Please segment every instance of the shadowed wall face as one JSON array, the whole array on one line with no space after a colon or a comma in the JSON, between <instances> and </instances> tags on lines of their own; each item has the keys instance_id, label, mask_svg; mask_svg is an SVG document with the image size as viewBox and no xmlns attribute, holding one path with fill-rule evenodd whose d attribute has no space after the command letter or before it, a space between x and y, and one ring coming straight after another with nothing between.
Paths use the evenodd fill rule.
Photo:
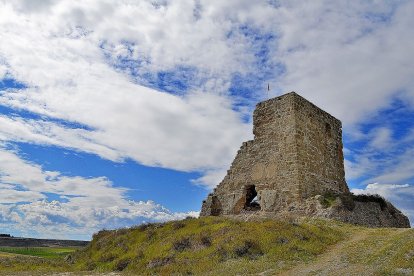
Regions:
<instances>
[{"instance_id":1,"label":"shadowed wall face","mask_svg":"<svg viewBox=\"0 0 414 276\"><path fill-rule=\"evenodd\" d=\"M350 193L345 180L344 161L343 162L342 126L340 121L317 107L300 96L296 96L294 105L295 113L295 140L297 147L298 178L300 185L300 193L302 198L306 198L320 194L332 193L335 194Z\"/></svg>"}]
</instances>

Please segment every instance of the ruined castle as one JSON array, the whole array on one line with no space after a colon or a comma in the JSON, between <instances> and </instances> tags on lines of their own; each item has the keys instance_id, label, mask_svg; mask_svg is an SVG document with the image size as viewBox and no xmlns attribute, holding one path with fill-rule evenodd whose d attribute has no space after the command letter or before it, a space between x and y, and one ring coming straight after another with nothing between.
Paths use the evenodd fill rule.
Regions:
<instances>
[{"instance_id":1,"label":"ruined castle","mask_svg":"<svg viewBox=\"0 0 414 276\"><path fill-rule=\"evenodd\" d=\"M201 216L235 216L280 218L289 215L331 218L351 223L376 227L410 227L408 219L390 203L379 197L373 196L355 196L350 193L345 178L341 122L294 92L261 102L257 105L253 115L253 128L254 140L244 142L223 180L202 204Z\"/></svg>"}]
</instances>

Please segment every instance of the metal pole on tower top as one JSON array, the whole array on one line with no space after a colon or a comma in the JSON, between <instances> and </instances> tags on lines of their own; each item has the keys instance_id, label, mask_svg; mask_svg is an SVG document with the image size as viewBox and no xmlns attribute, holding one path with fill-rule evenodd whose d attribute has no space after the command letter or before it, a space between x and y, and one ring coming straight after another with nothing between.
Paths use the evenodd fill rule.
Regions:
<instances>
[{"instance_id":1,"label":"metal pole on tower top","mask_svg":"<svg viewBox=\"0 0 414 276\"><path fill-rule=\"evenodd\" d=\"M270 83L268 83L267 90L267 98L271 97L270 96Z\"/></svg>"}]
</instances>

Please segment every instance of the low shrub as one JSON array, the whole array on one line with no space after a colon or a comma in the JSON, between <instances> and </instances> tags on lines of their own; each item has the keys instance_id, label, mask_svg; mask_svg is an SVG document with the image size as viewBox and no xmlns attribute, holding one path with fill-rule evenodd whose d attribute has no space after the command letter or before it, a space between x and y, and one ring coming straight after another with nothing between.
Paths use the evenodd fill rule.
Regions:
<instances>
[{"instance_id":1,"label":"low shrub","mask_svg":"<svg viewBox=\"0 0 414 276\"><path fill-rule=\"evenodd\" d=\"M100 262L111 262L117 258L118 257L114 254L110 252L105 252L107 253L102 254L99 259Z\"/></svg>"},{"instance_id":2,"label":"low shrub","mask_svg":"<svg viewBox=\"0 0 414 276\"><path fill-rule=\"evenodd\" d=\"M155 238L156 234L156 231L154 229L150 228L146 231L146 236L147 240L151 240Z\"/></svg>"},{"instance_id":3,"label":"low shrub","mask_svg":"<svg viewBox=\"0 0 414 276\"><path fill-rule=\"evenodd\" d=\"M172 224L172 228L175 230L181 229L181 228L185 227L185 223L181 221L177 221Z\"/></svg>"},{"instance_id":4,"label":"low shrub","mask_svg":"<svg viewBox=\"0 0 414 276\"><path fill-rule=\"evenodd\" d=\"M218 257L219 261L222 262L228 259L229 257L229 252L221 245L219 245L216 251L215 252L215 253Z\"/></svg>"},{"instance_id":5,"label":"low shrub","mask_svg":"<svg viewBox=\"0 0 414 276\"><path fill-rule=\"evenodd\" d=\"M201 244L202 245L205 247L210 247L212 243L211 238L208 236L203 236L200 238Z\"/></svg>"},{"instance_id":6,"label":"low shrub","mask_svg":"<svg viewBox=\"0 0 414 276\"><path fill-rule=\"evenodd\" d=\"M387 203L385 199L379 195L378 194L370 195L364 194L361 194L357 195L353 195L353 200L359 202L375 202L379 204L381 209L382 210L383 210L387 207Z\"/></svg>"},{"instance_id":7,"label":"low shrub","mask_svg":"<svg viewBox=\"0 0 414 276\"><path fill-rule=\"evenodd\" d=\"M263 253L259 245L254 241L250 240L246 240L242 245L235 248L234 252L237 257L246 257L252 259L254 259L262 255L263 255Z\"/></svg>"},{"instance_id":8,"label":"low shrub","mask_svg":"<svg viewBox=\"0 0 414 276\"><path fill-rule=\"evenodd\" d=\"M181 252L187 249L191 248L191 242L189 238L188 237L175 241L173 244L173 248L176 252L177 251Z\"/></svg>"},{"instance_id":9,"label":"low shrub","mask_svg":"<svg viewBox=\"0 0 414 276\"><path fill-rule=\"evenodd\" d=\"M123 271L130 263L132 261L128 258L123 258L119 260L118 260L115 265L115 270L119 271Z\"/></svg>"},{"instance_id":10,"label":"low shrub","mask_svg":"<svg viewBox=\"0 0 414 276\"><path fill-rule=\"evenodd\" d=\"M88 260L85 264L85 265L84 269L88 271L91 271L95 269L96 267L96 263L91 260Z\"/></svg>"},{"instance_id":11,"label":"low shrub","mask_svg":"<svg viewBox=\"0 0 414 276\"><path fill-rule=\"evenodd\" d=\"M338 196L332 193L326 193L320 197L319 200L323 208L328 208L334 205L335 202Z\"/></svg>"},{"instance_id":12,"label":"low shrub","mask_svg":"<svg viewBox=\"0 0 414 276\"><path fill-rule=\"evenodd\" d=\"M355 208L355 204L353 194L341 194L339 195L334 193L328 192L320 196L319 200L323 208L328 208L334 206L335 202L339 198L343 206L347 209L351 211Z\"/></svg>"},{"instance_id":13,"label":"low shrub","mask_svg":"<svg viewBox=\"0 0 414 276\"><path fill-rule=\"evenodd\" d=\"M296 233L294 236L300 240L303 241L309 241L310 238L309 237L304 235L300 233Z\"/></svg>"},{"instance_id":14,"label":"low shrub","mask_svg":"<svg viewBox=\"0 0 414 276\"><path fill-rule=\"evenodd\" d=\"M166 224L164 223L142 223L144 224L137 225L130 228L130 229L142 231L145 231L149 229L157 229L162 227Z\"/></svg>"}]
</instances>

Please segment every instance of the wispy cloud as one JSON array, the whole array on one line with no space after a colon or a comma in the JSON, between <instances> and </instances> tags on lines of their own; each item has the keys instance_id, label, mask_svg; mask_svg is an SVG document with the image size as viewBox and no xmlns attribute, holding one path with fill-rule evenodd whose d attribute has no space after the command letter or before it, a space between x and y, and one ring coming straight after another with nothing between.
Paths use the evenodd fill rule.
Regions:
<instances>
[{"instance_id":1,"label":"wispy cloud","mask_svg":"<svg viewBox=\"0 0 414 276\"><path fill-rule=\"evenodd\" d=\"M3 91L0 102L5 105L89 126L91 131L66 130L59 126L52 126L54 139L29 133L33 142L50 143L94 153L112 160L132 159L143 164L183 170L218 170L227 166L242 141L248 138L251 126L242 121L246 109L236 107L240 101L251 108L258 97L265 97L257 90L266 81L272 82L273 94L295 89L348 124L360 122L382 108L396 95L414 98L412 80L411 41L407 35L400 37L401 32L411 32L410 2L398 4L335 3L325 2L302 5L294 1L282 2L278 6L267 3L205 1L168 1L156 4L152 1L127 4L113 2L51 1L35 7L27 1L12 2L3 2L0 23L2 44L0 50L9 67L8 71L14 78L27 84L28 88L17 91ZM157 88L174 93L172 85L178 85L179 95L158 92ZM256 84L249 84L249 73L259 77ZM173 77L168 82L169 88L161 83L166 74ZM174 73L184 83L174 83ZM186 80L180 70L193 76ZM238 75L242 76L235 85L233 77ZM275 75L266 73L281 68ZM239 88L242 94L231 94ZM60 136L77 137L70 140ZM22 120L13 120L20 125Z\"/></svg>"},{"instance_id":2,"label":"wispy cloud","mask_svg":"<svg viewBox=\"0 0 414 276\"><path fill-rule=\"evenodd\" d=\"M28 88L17 91L3 91L0 100L2 104L13 108L26 110L39 114L88 126L90 130L69 129L63 126L48 122L9 118L3 131L6 139L21 140L36 143L48 143L94 153L112 160L133 159L142 164L184 170L216 169L228 164L242 141L249 135L249 126L243 123L240 114L232 110L232 102L227 96L211 91L189 91L186 95L176 96L154 90L132 82L128 76L117 71L117 67L107 61L104 54L119 57L129 54L138 58L149 55L151 62L144 68L144 72L168 69L180 60L188 66L202 65L212 72L218 66L229 73L237 70L230 65L239 63L231 61L234 49L222 39L213 40L211 32L194 32L193 28L182 34L182 24L190 26L195 19L178 16L184 10L178 2L167 7L156 7L147 1L133 7L121 5L113 9L110 4L85 5L80 2L62 1L49 7L51 15L36 9L27 14L27 8L17 9L9 4L3 4L1 31L2 41L10 41L0 47L0 52L4 53L11 68L13 77L27 84ZM143 54L123 50L124 41L133 41ZM102 49L102 41L115 46L109 49ZM216 41L207 44L204 51L200 48L204 40ZM141 24L129 24L133 18L141 18ZM213 80L207 80L204 86L212 88ZM200 56L193 51L205 52L206 57ZM170 41L182 41L180 45L166 42ZM169 17L177 18L177 22L170 22ZM74 36L80 30L91 30ZM163 31L162 26L175 29ZM158 20L161 25L154 24L153 20ZM215 84L224 83L217 78ZM107 21L99 21L107 15ZM192 60L196 56L203 60ZM237 65L241 72L244 67ZM215 53L224 54L222 58ZM213 51L215 47L222 50ZM174 34L178 37L167 37ZM209 26L207 21L203 26ZM188 8L193 4L187 3Z\"/></svg>"},{"instance_id":3,"label":"wispy cloud","mask_svg":"<svg viewBox=\"0 0 414 276\"><path fill-rule=\"evenodd\" d=\"M414 113L407 102L400 102L397 108L392 108L384 109L371 119L349 130L345 137L348 144L345 163L347 170L348 179L359 181L361 185L375 182L386 183L405 183L414 181L414 168L412 164L412 157L414 153L412 149L413 144L412 135Z\"/></svg>"},{"instance_id":4,"label":"wispy cloud","mask_svg":"<svg viewBox=\"0 0 414 276\"><path fill-rule=\"evenodd\" d=\"M413 2L321 1L304 4L300 1L191 1L57 1L0 1L0 79L8 79L18 86L0 86L0 106L8 108L8 112L0 110L0 140L8 143L19 142L55 146L94 154L117 163L129 159L141 164L184 171L196 171L202 174L194 183L212 187L220 181L241 143L251 137L251 112L257 100L294 90L343 121L346 137L347 177L364 185L374 182L404 184L413 180L411 160L414 135L402 130L414 127L408 122L396 124L380 111L399 108L393 105L396 100L404 103L405 115L408 119L414 105ZM3 219L17 222L19 217L36 217L30 210L36 210L42 223L61 221L60 225L98 228L99 215L108 212L109 220L140 214L145 218L175 216L154 203L128 203L121 187L116 187L106 178L65 177L58 172L47 172L29 160L22 160L17 153L3 147L0 155L12 165L0 167L9 173L2 176L3 201L11 204L1 206ZM85 206L87 216L92 217L90 225L62 213L76 213L80 206ZM115 212L97 203L113 201L121 209ZM50 200L46 193L60 195L59 201ZM93 194L97 189L103 192L101 201ZM264 94L268 82L271 88L269 95ZM104 196L113 193L114 199ZM20 169L22 174L12 172Z\"/></svg>"},{"instance_id":5,"label":"wispy cloud","mask_svg":"<svg viewBox=\"0 0 414 276\"><path fill-rule=\"evenodd\" d=\"M129 200L125 188L115 187L111 181L104 177L90 178L75 176L69 177L55 171L45 171L38 165L23 159L15 151L1 147L0 152L0 207L1 211L0 224L5 229L25 235L31 233L43 237L63 237L88 239L94 231L104 228L113 228L140 223L144 221L162 221L176 219L181 219L188 215L196 216L198 212L174 213L152 201L137 201ZM52 194L56 199L49 198Z\"/></svg>"},{"instance_id":6,"label":"wispy cloud","mask_svg":"<svg viewBox=\"0 0 414 276\"><path fill-rule=\"evenodd\" d=\"M400 96L413 103L414 97L413 80L410 76L414 70L414 56L410 50L414 46L411 37L413 31L410 27L413 23L413 17L409 15L414 9L413 3L409 1L396 2L336 1L320 1L305 5L300 4L296 1L289 1L285 7L278 9L277 15L273 16L282 39L278 40L279 44L272 56L283 63L286 68L286 73L275 83L283 90L299 90L308 98L343 121L346 126L367 120L381 108L389 107L392 102L393 97Z\"/></svg>"}]
</instances>

